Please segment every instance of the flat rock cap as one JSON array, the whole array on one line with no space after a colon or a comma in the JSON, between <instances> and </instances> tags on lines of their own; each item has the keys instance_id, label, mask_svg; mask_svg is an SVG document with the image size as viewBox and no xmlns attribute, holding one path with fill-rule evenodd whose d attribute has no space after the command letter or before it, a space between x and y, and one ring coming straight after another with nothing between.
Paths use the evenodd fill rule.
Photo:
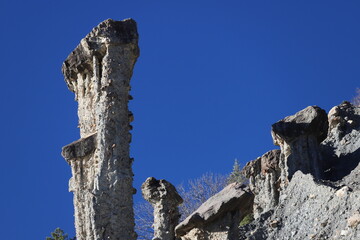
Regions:
<instances>
[{"instance_id":1,"label":"flat rock cap","mask_svg":"<svg viewBox=\"0 0 360 240\"><path fill-rule=\"evenodd\" d=\"M272 125L272 134L275 144L277 145L278 140L285 140L286 142L290 142L294 139L302 135L312 135L316 136L319 142L325 139L327 135L328 125L328 120L326 112L322 109L316 106L310 106L296 113L295 115L289 116L279 121Z\"/></svg>"}]
</instances>

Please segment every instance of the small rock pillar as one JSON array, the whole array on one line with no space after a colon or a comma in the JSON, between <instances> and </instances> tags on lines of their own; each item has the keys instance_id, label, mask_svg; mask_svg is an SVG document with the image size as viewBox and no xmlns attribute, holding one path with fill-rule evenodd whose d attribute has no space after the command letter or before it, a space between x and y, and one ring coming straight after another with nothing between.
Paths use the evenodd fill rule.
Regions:
<instances>
[{"instance_id":1,"label":"small rock pillar","mask_svg":"<svg viewBox=\"0 0 360 240\"><path fill-rule=\"evenodd\" d=\"M326 112L322 109L316 106L310 106L293 115L285 118L272 125L272 135L274 144L280 146L281 150L281 155L279 165L281 172L281 178L282 186L286 186L288 181L298 169L305 174L310 173L316 178L321 178L323 174L323 165L320 150L320 142L326 138L328 127L328 121Z\"/></svg>"},{"instance_id":2,"label":"small rock pillar","mask_svg":"<svg viewBox=\"0 0 360 240\"><path fill-rule=\"evenodd\" d=\"M175 240L175 228L179 221L180 217L178 206L184 201L181 197L177 192L176 188L170 183L165 180L157 180L153 177L149 177L142 185L142 192L144 199L151 203L154 208L154 236L153 240Z\"/></svg>"},{"instance_id":3,"label":"small rock pillar","mask_svg":"<svg viewBox=\"0 0 360 240\"><path fill-rule=\"evenodd\" d=\"M69 190L74 193L74 200L76 235L78 240L136 240L136 235L134 228L133 197L134 190L132 185L133 181L132 160L129 155L129 145L131 141L131 127L132 115L128 108L130 81L135 63L139 55L137 26L135 21L131 19L116 21L108 19L98 25L86 36L64 62L62 69L68 88L75 93L75 98L78 103L78 111L80 134L81 138L77 141L63 147L62 155L70 165L72 170L72 177L69 184Z\"/></svg>"}]
</instances>

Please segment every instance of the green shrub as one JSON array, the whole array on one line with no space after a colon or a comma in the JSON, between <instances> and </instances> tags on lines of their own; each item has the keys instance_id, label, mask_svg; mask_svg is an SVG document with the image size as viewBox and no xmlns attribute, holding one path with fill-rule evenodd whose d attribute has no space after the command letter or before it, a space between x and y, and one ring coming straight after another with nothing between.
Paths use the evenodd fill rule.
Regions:
<instances>
[{"instance_id":1,"label":"green shrub","mask_svg":"<svg viewBox=\"0 0 360 240\"><path fill-rule=\"evenodd\" d=\"M242 220L239 225L240 227L246 225L250 223L254 220L253 215L251 212L250 214L246 215Z\"/></svg>"}]
</instances>

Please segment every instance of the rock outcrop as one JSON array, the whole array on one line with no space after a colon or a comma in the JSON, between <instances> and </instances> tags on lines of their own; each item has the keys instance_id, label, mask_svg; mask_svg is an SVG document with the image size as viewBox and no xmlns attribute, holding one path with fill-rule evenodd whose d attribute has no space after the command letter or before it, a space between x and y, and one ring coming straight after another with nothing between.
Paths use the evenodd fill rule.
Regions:
<instances>
[{"instance_id":1,"label":"rock outcrop","mask_svg":"<svg viewBox=\"0 0 360 240\"><path fill-rule=\"evenodd\" d=\"M360 160L360 108L354 106L348 102L344 102L338 106L333 107L329 112L328 116L329 122L329 129L327 138L322 142L321 147L323 158L327 160L325 167L325 179L336 181L341 179L349 174L358 164Z\"/></svg>"},{"instance_id":2,"label":"rock outcrop","mask_svg":"<svg viewBox=\"0 0 360 240\"><path fill-rule=\"evenodd\" d=\"M177 238L178 236L183 240L208 240L213 239L215 240L236 239L238 235L238 227L241 219L252 211L253 198L253 194L241 184L237 183L232 183L217 194L210 198L197 209L194 213L189 216L175 228Z\"/></svg>"},{"instance_id":3,"label":"rock outcrop","mask_svg":"<svg viewBox=\"0 0 360 240\"><path fill-rule=\"evenodd\" d=\"M272 209L278 205L280 186L280 179L281 169L279 168L279 164L281 152L280 150L273 150L266 153L262 156L252 161L248 162L246 166L243 169L243 173L245 177L249 179L249 185L250 189L254 195L254 199L253 210L254 218L258 218L261 213L268 211Z\"/></svg>"},{"instance_id":4,"label":"rock outcrop","mask_svg":"<svg viewBox=\"0 0 360 240\"><path fill-rule=\"evenodd\" d=\"M78 240L101 240L105 239L118 240L133 240L137 238L134 229L133 198L134 189L132 185L133 180L132 163L133 159L129 155L129 144L131 140L131 128L132 114L128 109L130 82L134 65L139 55L137 27L135 21L129 19L122 21L115 21L110 19L101 23L86 36L64 62L62 69L68 88L75 93L78 104L79 127L81 139L64 147L62 154L71 167L73 176L70 180L69 188L74 194L76 236Z\"/></svg>"},{"instance_id":5,"label":"rock outcrop","mask_svg":"<svg viewBox=\"0 0 360 240\"><path fill-rule=\"evenodd\" d=\"M281 149L279 166L281 173L282 188L279 189L276 204L266 205L273 195L265 194L265 198L259 195L267 188L258 183L265 182L261 169L261 161L257 159L247 165L244 169L245 173L250 177L250 186L255 196L254 212L257 205L269 206L266 211L261 212L252 223L240 228L239 239L256 240L319 239L360 239L360 158L359 154L360 148L360 108L352 105L348 101L341 104L331 109L328 115L328 122L323 110L316 107L309 107L292 116L286 118L273 125L272 132L274 143L280 145Z\"/></svg>"},{"instance_id":6,"label":"rock outcrop","mask_svg":"<svg viewBox=\"0 0 360 240\"><path fill-rule=\"evenodd\" d=\"M280 146L280 150L273 150L250 162L244 167L243 172L249 179L249 187L236 183L231 184L205 202L192 214L179 224L178 206L182 201L174 186L167 181L148 178L142 186L143 197L154 206L154 240L219 240L245 240L360 239L360 107L354 106L348 102L344 102L330 110L329 114L317 106L310 106L291 116L285 118L272 125L272 135L274 144ZM133 115L128 109L130 82L134 65L139 55L137 26L134 20L114 21L109 19L101 23L86 36L64 62L62 69L68 88L75 93L78 104L80 139L64 147L61 154L71 166L72 174L68 189L74 193L75 221L77 240L135 240L133 204L133 195L135 191L133 187L132 159L129 152ZM239 224L243 217L253 212L255 221L239 228Z\"/></svg>"},{"instance_id":7,"label":"rock outcrop","mask_svg":"<svg viewBox=\"0 0 360 240\"><path fill-rule=\"evenodd\" d=\"M280 166L281 172L281 185L283 189L294 174L298 169L304 173L310 173L317 178L322 178L323 161L320 152L320 142L326 138L328 129L327 113L322 109L316 106L310 106L291 116L285 118L272 125L272 135L274 144L280 146L281 150Z\"/></svg>"},{"instance_id":8,"label":"rock outcrop","mask_svg":"<svg viewBox=\"0 0 360 240\"><path fill-rule=\"evenodd\" d=\"M360 231L358 219L360 206L360 191L355 191L345 186L341 188L335 188L322 183L318 181L310 174L303 174L300 170L294 174L292 179L286 189L281 195L278 207L271 214L267 214L267 219L259 219L241 229L240 240L286 240L290 239L295 240L312 239L317 240L328 239L339 240L337 239L351 240L360 239Z\"/></svg>"},{"instance_id":9,"label":"rock outcrop","mask_svg":"<svg viewBox=\"0 0 360 240\"><path fill-rule=\"evenodd\" d=\"M143 183L141 188L144 199L151 203L154 209L154 235L153 240L175 240L175 228L179 221L180 217L178 206L183 202L183 200L173 185L165 180L157 180L151 176Z\"/></svg>"}]
</instances>

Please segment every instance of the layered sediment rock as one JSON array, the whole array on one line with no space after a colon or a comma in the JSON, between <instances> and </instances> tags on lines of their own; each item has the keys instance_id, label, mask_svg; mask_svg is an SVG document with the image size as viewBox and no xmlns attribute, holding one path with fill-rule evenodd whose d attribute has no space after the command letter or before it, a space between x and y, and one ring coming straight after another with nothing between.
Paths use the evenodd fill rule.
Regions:
<instances>
[{"instance_id":1,"label":"layered sediment rock","mask_svg":"<svg viewBox=\"0 0 360 240\"><path fill-rule=\"evenodd\" d=\"M207 240L212 239L216 240L229 239L237 239L238 235L238 227L241 219L252 211L253 198L253 194L241 184L237 183L232 183L217 194L210 198L204 203L199 208L176 227L176 236L179 237L183 240Z\"/></svg>"},{"instance_id":2,"label":"layered sediment rock","mask_svg":"<svg viewBox=\"0 0 360 240\"><path fill-rule=\"evenodd\" d=\"M128 108L130 81L134 65L139 55L137 27L135 21L129 19L122 21L115 21L110 19L101 23L86 36L64 62L62 69L68 88L75 93L78 107L79 124L81 139L63 148L62 154L71 166L73 176L70 180L69 188L74 194L75 220L77 240L98 240L102 239L121 240L128 240L137 239L134 230L133 197L134 190L132 186L133 179L132 160L129 155L129 144L132 136L129 132L131 128L132 115Z\"/></svg>"},{"instance_id":3,"label":"layered sediment rock","mask_svg":"<svg viewBox=\"0 0 360 240\"><path fill-rule=\"evenodd\" d=\"M279 198L280 184L280 179L281 169L279 168L280 154L280 150L273 150L266 153L262 156L254 160L247 163L243 169L243 173L249 180L249 185L250 189L254 195L254 199L253 210L254 218L258 218L260 215L262 213L270 210L277 206Z\"/></svg>"},{"instance_id":4,"label":"layered sediment rock","mask_svg":"<svg viewBox=\"0 0 360 240\"><path fill-rule=\"evenodd\" d=\"M144 199L151 203L154 208L154 235L153 240L175 240L175 228L179 221L180 217L178 206L183 202L183 200L173 185L165 180L157 180L151 176L143 183L141 188Z\"/></svg>"}]
</instances>

